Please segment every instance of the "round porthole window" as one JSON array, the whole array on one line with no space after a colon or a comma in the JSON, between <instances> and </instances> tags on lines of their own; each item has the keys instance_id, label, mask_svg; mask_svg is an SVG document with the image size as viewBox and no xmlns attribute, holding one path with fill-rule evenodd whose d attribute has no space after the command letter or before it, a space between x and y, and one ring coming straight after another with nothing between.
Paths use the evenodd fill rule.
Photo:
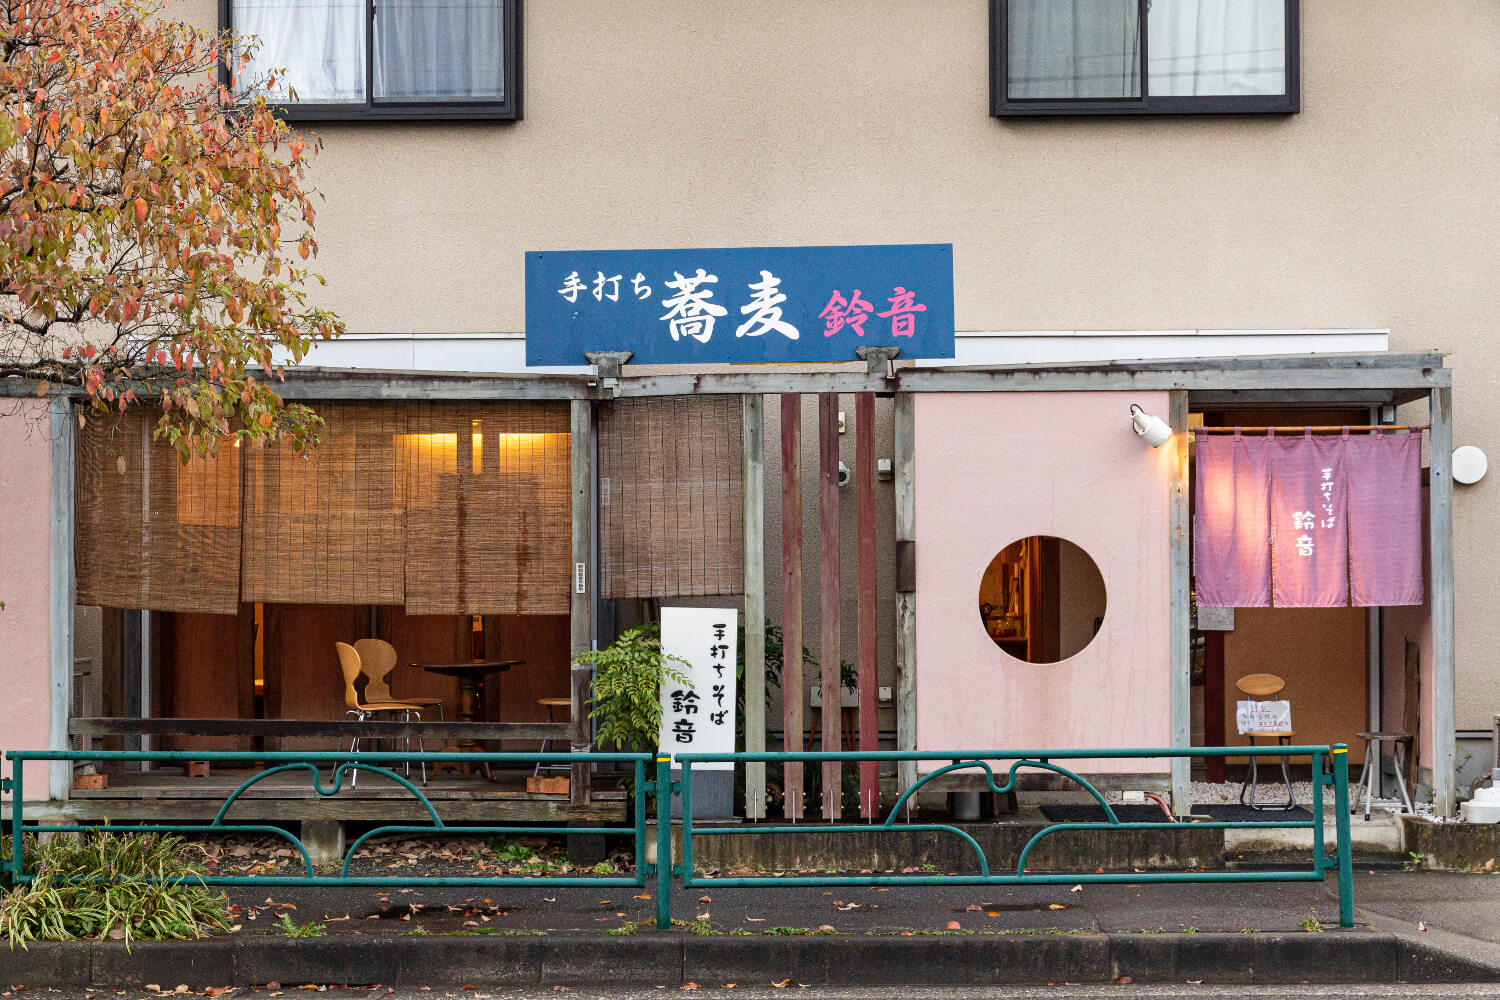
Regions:
<instances>
[{"instance_id":1,"label":"round porthole window","mask_svg":"<svg viewBox=\"0 0 1500 1000\"><path fill-rule=\"evenodd\" d=\"M1101 572L1086 550L1067 540L1045 535L1023 538L1005 547L988 565L980 582L978 608L984 631L1001 650L1019 660L1031 663L1053 663L1068 659L1087 647L1101 628L1106 614L1106 590Z\"/></svg>"}]
</instances>

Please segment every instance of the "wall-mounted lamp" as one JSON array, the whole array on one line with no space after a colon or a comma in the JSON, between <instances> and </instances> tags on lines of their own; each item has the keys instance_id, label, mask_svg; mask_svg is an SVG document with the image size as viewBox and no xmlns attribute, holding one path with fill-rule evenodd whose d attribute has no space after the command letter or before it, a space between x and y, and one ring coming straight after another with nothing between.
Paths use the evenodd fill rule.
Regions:
<instances>
[{"instance_id":1,"label":"wall-mounted lamp","mask_svg":"<svg viewBox=\"0 0 1500 1000\"><path fill-rule=\"evenodd\" d=\"M1152 448L1158 448L1167 442L1172 436L1172 430L1166 422L1142 409L1138 404L1132 404L1130 408L1132 423L1136 434L1140 437Z\"/></svg>"}]
</instances>

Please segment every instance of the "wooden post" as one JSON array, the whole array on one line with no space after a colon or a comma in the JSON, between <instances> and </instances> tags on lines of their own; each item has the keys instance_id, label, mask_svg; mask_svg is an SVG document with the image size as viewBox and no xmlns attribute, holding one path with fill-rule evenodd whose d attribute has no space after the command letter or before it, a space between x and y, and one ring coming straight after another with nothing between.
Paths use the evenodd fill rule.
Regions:
<instances>
[{"instance_id":1,"label":"wooden post","mask_svg":"<svg viewBox=\"0 0 1500 1000\"><path fill-rule=\"evenodd\" d=\"M1189 540L1189 454L1188 445L1189 402L1187 391L1173 391L1170 396L1168 421L1173 433L1167 445L1174 455L1169 467L1172 478L1169 503L1170 575L1170 723L1171 745L1175 748L1189 746L1191 741L1190 717L1191 713L1191 648ZM1183 816L1191 814L1191 758L1177 757L1171 760L1171 807L1175 815Z\"/></svg>"},{"instance_id":2,"label":"wooden post","mask_svg":"<svg viewBox=\"0 0 1500 1000\"><path fill-rule=\"evenodd\" d=\"M591 569L594 527L595 442L592 419L592 403L587 400L572 400L571 404L570 435L572 572L570 576L570 650L573 657L592 649L592 598L590 592L594 579ZM573 664L571 671L571 692L572 732L569 749L575 753L587 752L591 745L591 726L588 714L591 686L591 671L587 665ZM570 796L573 805L582 805L589 801L590 766L584 762L572 766Z\"/></svg>"},{"instance_id":3,"label":"wooden post","mask_svg":"<svg viewBox=\"0 0 1500 1000\"><path fill-rule=\"evenodd\" d=\"M74 642L74 550L75 540L74 489L75 477L74 434L75 425L71 405L66 397L54 396L50 401L49 425L50 456L49 597L49 651L51 683L49 745L54 750L70 750L68 726L72 705ZM72 781L72 764L66 761L53 762L49 770L49 799L60 800L68 799Z\"/></svg>"},{"instance_id":4,"label":"wooden post","mask_svg":"<svg viewBox=\"0 0 1500 1000\"><path fill-rule=\"evenodd\" d=\"M914 413L915 397L912 393L898 392L894 400L893 441L893 469L895 532L898 559L896 586L896 749L906 751L916 751L916 676L914 565L915 552ZM916 761L902 761L897 766L898 786L903 792L913 786L917 779Z\"/></svg>"},{"instance_id":5,"label":"wooden post","mask_svg":"<svg viewBox=\"0 0 1500 1000\"><path fill-rule=\"evenodd\" d=\"M782 518L782 562L783 618L782 623L783 661L781 683L783 703L783 745L786 752L803 752L803 700L804 696L802 610L803 588L802 557L801 448L801 395L797 393L781 394ZM804 767L801 762L784 763L783 783L784 787L783 815L792 821L803 818Z\"/></svg>"},{"instance_id":6,"label":"wooden post","mask_svg":"<svg viewBox=\"0 0 1500 1000\"><path fill-rule=\"evenodd\" d=\"M744 659L745 727L745 751L762 753L765 749L765 622L764 535L764 396L746 393L743 397L742 465L743 477L745 641ZM766 768L764 761L745 764L745 817L752 820L765 818Z\"/></svg>"},{"instance_id":7,"label":"wooden post","mask_svg":"<svg viewBox=\"0 0 1500 1000\"><path fill-rule=\"evenodd\" d=\"M839 429L838 424L839 394L832 392L819 393L820 543L821 650L822 748L825 752L841 750L840 616L841 594L839 536ZM824 762L822 771L823 813L825 819L836 820L841 816L841 767L838 761Z\"/></svg>"},{"instance_id":8,"label":"wooden post","mask_svg":"<svg viewBox=\"0 0 1500 1000\"><path fill-rule=\"evenodd\" d=\"M1451 465L1453 445L1451 387L1434 388L1429 395L1430 418L1429 459L1429 507L1433 697L1433 749L1432 780L1435 815L1452 817L1456 810L1455 770L1456 708L1454 629L1454 582L1452 536L1452 488Z\"/></svg>"},{"instance_id":9,"label":"wooden post","mask_svg":"<svg viewBox=\"0 0 1500 1000\"><path fill-rule=\"evenodd\" d=\"M873 393L859 393L856 398L856 466L854 475L856 486L858 559L858 638L859 750L871 752L879 750L876 622L877 580L875 512L875 447L874 442L875 398ZM880 808L878 765L874 760L860 761L860 815L867 819L877 816Z\"/></svg>"}]
</instances>

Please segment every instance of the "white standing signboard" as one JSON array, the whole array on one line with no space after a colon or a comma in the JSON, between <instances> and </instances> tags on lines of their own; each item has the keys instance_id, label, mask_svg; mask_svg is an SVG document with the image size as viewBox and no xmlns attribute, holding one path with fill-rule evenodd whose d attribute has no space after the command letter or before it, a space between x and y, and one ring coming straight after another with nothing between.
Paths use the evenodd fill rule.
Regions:
<instances>
[{"instance_id":1,"label":"white standing signboard","mask_svg":"<svg viewBox=\"0 0 1500 1000\"><path fill-rule=\"evenodd\" d=\"M1292 733L1290 707L1290 702L1285 700L1263 701L1246 700L1237 702L1236 717L1237 729L1240 734L1252 733Z\"/></svg>"},{"instance_id":2,"label":"white standing signboard","mask_svg":"<svg viewBox=\"0 0 1500 1000\"><path fill-rule=\"evenodd\" d=\"M673 661L668 664L689 678L685 685L667 679L659 690L662 709L659 745L662 753L731 753L735 751L738 611L734 609L661 608L661 640L663 652L686 661L686 665ZM694 770L732 770L733 764L728 763L695 765Z\"/></svg>"}]
</instances>

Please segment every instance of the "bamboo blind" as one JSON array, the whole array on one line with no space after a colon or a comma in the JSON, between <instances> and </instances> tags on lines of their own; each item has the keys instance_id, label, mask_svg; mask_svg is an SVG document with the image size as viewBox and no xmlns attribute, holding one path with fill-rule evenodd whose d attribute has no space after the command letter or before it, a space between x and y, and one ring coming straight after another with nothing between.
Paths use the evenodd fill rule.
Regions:
<instances>
[{"instance_id":1,"label":"bamboo blind","mask_svg":"<svg viewBox=\"0 0 1500 1000\"><path fill-rule=\"evenodd\" d=\"M601 410L599 438L600 466L601 594L607 598L699 596L743 593L743 537L742 401L738 395L715 396L621 400Z\"/></svg>"},{"instance_id":2,"label":"bamboo blind","mask_svg":"<svg viewBox=\"0 0 1500 1000\"><path fill-rule=\"evenodd\" d=\"M184 466L173 447L153 440L152 431L159 412L136 408L119 415L89 416L78 434L76 484L76 600L81 605L230 614L238 610L240 558L239 530L240 514L239 450L225 444L213 458L194 458Z\"/></svg>"},{"instance_id":3,"label":"bamboo blind","mask_svg":"<svg viewBox=\"0 0 1500 1000\"><path fill-rule=\"evenodd\" d=\"M376 403L323 403L316 410L325 422L318 445L303 456L285 442L246 451L244 458L244 499L241 592L245 602L349 604L402 604L404 599L403 502L399 486L399 444L406 418L400 407Z\"/></svg>"},{"instance_id":4,"label":"bamboo blind","mask_svg":"<svg viewBox=\"0 0 1500 1000\"><path fill-rule=\"evenodd\" d=\"M397 451L406 509L406 609L409 614L567 614L570 608L571 506L569 411L567 404L500 400L496 402L431 402L407 408L404 446Z\"/></svg>"}]
</instances>

